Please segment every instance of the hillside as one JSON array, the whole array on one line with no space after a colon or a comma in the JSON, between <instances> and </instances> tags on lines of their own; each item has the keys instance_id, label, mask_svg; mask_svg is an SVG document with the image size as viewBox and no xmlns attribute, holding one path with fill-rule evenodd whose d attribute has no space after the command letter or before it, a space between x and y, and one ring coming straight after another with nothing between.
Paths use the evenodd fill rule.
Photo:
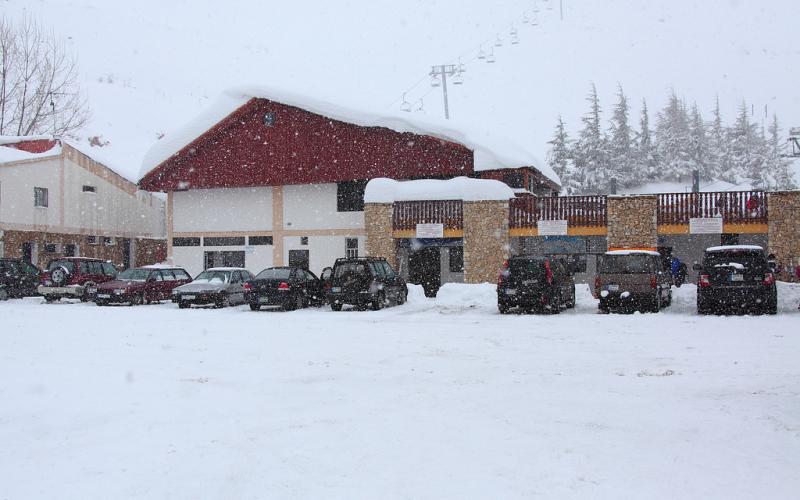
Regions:
<instances>
[{"instance_id":1,"label":"hillside","mask_svg":"<svg viewBox=\"0 0 800 500\"><path fill-rule=\"evenodd\" d=\"M479 0L449 1L301 2L294 4L269 2L143 1L133 3L92 0L5 0L2 11L13 18L32 13L62 37L77 55L94 118L82 133L83 140L98 135L110 143L94 154L128 177L136 179L143 156L163 133L167 136L212 103L224 89L246 85L265 85L379 114L408 116L401 111L402 92L414 105L423 97L425 119L443 123L440 89L430 87L426 76L431 64L455 62L460 55L466 67L464 86L450 86L451 128L477 124L526 147L543 160L558 113L569 119L583 114L589 81L596 81L603 106L609 110L617 84L622 83L633 103L646 96L652 111L660 108L670 88L707 111L718 94L726 117L731 117L743 98L754 103L757 119L767 105L769 114L776 111L784 126L800 124L800 96L792 89L799 77L797 44L790 0L757 2L679 0L667 2L565 0L565 19L558 21L558 0L540 1L540 25L522 24L523 12L532 18L531 1L484 2ZM481 41L486 51L499 33L505 45L494 48L497 62L490 65L476 58ZM508 35L512 22L519 33L520 43L512 46ZM573 132L579 125L567 122Z\"/></svg>"}]
</instances>

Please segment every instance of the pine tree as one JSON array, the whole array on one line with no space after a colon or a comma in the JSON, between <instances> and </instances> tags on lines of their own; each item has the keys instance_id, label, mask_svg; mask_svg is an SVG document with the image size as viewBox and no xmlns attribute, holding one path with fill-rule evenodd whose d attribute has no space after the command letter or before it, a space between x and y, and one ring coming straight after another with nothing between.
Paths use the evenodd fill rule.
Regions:
<instances>
[{"instance_id":1,"label":"pine tree","mask_svg":"<svg viewBox=\"0 0 800 500\"><path fill-rule=\"evenodd\" d=\"M658 115L656 130L657 145L661 164L660 179L685 180L691 176L693 165L690 158L689 147L691 141L690 137L687 112L683 103L673 91L666 106Z\"/></svg>"},{"instance_id":2,"label":"pine tree","mask_svg":"<svg viewBox=\"0 0 800 500\"><path fill-rule=\"evenodd\" d=\"M646 100L643 99L639 125L640 127L635 140L635 163L632 173L632 179L634 184L641 184L658 179L659 169L657 154L655 147L652 141L652 132L649 125L649 115Z\"/></svg>"},{"instance_id":3,"label":"pine tree","mask_svg":"<svg viewBox=\"0 0 800 500\"><path fill-rule=\"evenodd\" d=\"M696 104L693 104L689 118L689 135L690 139L689 152L689 157L693 166L693 170L697 170L702 178L707 179L713 179L713 174L710 170L708 162L708 141L704 123Z\"/></svg>"},{"instance_id":4,"label":"pine tree","mask_svg":"<svg viewBox=\"0 0 800 500\"><path fill-rule=\"evenodd\" d=\"M554 135L552 140L548 142L551 146L547 159L548 166L558 175L561 181L562 192L568 195L577 193L580 189L580 184L577 178L574 165L572 158L571 143L565 128L565 125L561 116L559 116Z\"/></svg>"},{"instance_id":5,"label":"pine tree","mask_svg":"<svg viewBox=\"0 0 800 500\"><path fill-rule=\"evenodd\" d=\"M736 121L728 130L728 139L730 144L729 167L738 177L749 179L754 189L764 189L768 187L769 178L765 169L767 152L766 141L763 134L759 132L755 124L749 122L747 104L743 102L739 110Z\"/></svg>"},{"instance_id":6,"label":"pine tree","mask_svg":"<svg viewBox=\"0 0 800 500\"><path fill-rule=\"evenodd\" d=\"M583 128L580 132L573 155L575 163L577 177L582 193L596 193L607 190L609 178L606 162L606 142L601 130L600 119L601 110L595 84L592 82L590 94L585 98L590 104L590 111L582 118Z\"/></svg>"},{"instance_id":7,"label":"pine tree","mask_svg":"<svg viewBox=\"0 0 800 500\"><path fill-rule=\"evenodd\" d=\"M610 124L608 147L608 176L616 178L619 183L629 186L633 184L633 162L632 133L628 121L629 107L627 99L620 84L618 88L618 101L614 108Z\"/></svg>"},{"instance_id":8,"label":"pine tree","mask_svg":"<svg viewBox=\"0 0 800 500\"><path fill-rule=\"evenodd\" d=\"M773 119L768 130L768 146L767 169L771 176L774 180L774 184L770 187L781 190L787 190L796 189L796 185L790 167L790 162L782 155L782 151L780 137L780 130L777 115L773 115Z\"/></svg>"},{"instance_id":9,"label":"pine tree","mask_svg":"<svg viewBox=\"0 0 800 500\"><path fill-rule=\"evenodd\" d=\"M714 119L707 125L708 133L708 142L707 161L709 177L721 179L731 182L735 182L735 177L729 167L729 151L726 131L722 123L718 96L712 113Z\"/></svg>"}]
</instances>

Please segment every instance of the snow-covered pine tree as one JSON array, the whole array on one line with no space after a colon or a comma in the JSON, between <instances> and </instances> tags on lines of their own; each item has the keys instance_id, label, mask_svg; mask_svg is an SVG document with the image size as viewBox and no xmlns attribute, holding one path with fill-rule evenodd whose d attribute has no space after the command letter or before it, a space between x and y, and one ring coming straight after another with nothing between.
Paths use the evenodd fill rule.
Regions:
<instances>
[{"instance_id":1,"label":"snow-covered pine tree","mask_svg":"<svg viewBox=\"0 0 800 500\"><path fill-rule=\"evenodd\" d=\"M729 167L729 146L727 138L727 133L722 123L718 96L715 101L715 106L712 113L713 117L707 126L708 145L707 160L709 173L709 177L713 178L722 179L731 182L735 182L735 176Z\"/></svg>"},{"instance_id":2,"label":"snow-covered pine tree","mask_svg":"<svg viewBox=\"0 0 800 500\"><path fill-rule=\"evenodd\" d=\"M634 152L632 145L632 133L628 121L629 107L627 98L624 93L621 85L619 85L617 94L618 100L614 107L609 129L608 150L608 175L612 178L616 178L619 185L629 186L633 184Z\"/></svg>"},{"instance_id":3,"label":"snow-covered pine tree","mask_svg":"<svg viewBox=\"0 0 800 500\"><path fill-rule=\"evenodd\" d=\"M601 110L595 84L592 82L590 94L586 98L590 105L590 111L582 119L583 127L579 134L573 154L578 179L582 193L594 193L605 192L608 186L609 178L606 162L606 142L601 130L600 119Z\"/></svg>"},{"instance_id":4,"label":"snow-covered pine tree","mask_svg":"<svg viewBox=\"0 0 800 500\"><path fill-rule=\"evenodd\" d=\"M559 116L552 141L548 141L551 147L547 157L548 166L558 175L561 181L562 193L568 195L577 193L580 189L580 184L577 178L574 164L572 159L571 142L566 131L564 122L561 116Z\"/></svg>"},{"instance_id":5,"label":"snow-covered pine tree","mask_svg":"<svg viewBox=\"0 0 800 500\"><path fill-rule=\"evenodd\" d=\"M693 165L689 154L690 136L687 112L684 104L677 96L673 90L667 104L663 110L658 113L658 117L655 134L658 153L661 160L661 167L660 178L672 180L688 180L691 176Z\"/></svg>"},{"instance_id":6,"label":"snow-covered pine tree","mask_svg":"<svg viewBox=\"0 0 800 500\"><path fill-rule=\"evenodd\" d=\"M641 184L658 179L659 171L657 153L652 140L652 133L649 123L649 114L647 104L645 99L643 99L639 125L639 131L636 132L634 162L632 172L632 182L635 184Z\"/></svg>"},{"instance_id":7,"label":"snow-covered pine tree","mask_svg":"<svg viewBox=\"0 0 800 500\"><path fill-rule=\"evenodd\" d=\"M729 167L738 176L749 180L754 189L764 189L768 187L769 178L765 170L767 150L763 133L759 133L755 124L750 123L747 105L744 101L740 107L735 123L728 130L728 139L730 146L730 160Z\"/></svg>"},{"instance_id":8,"label":"snow-covered pine tree","mask_svg":"<svg viewBox=\"0 0 800 500\"><path fill-rule=\"evenodd\" d=\"M708 141L704 123L696 104L692 105L689 117L689 135L690 139L689 152L689 157L694 169L698 170L702 178L707 179L713 179L713 174L710 170L708 162Z\"/></svg>"},{"instance_id":9,"label":"snow-covered pine tree","mask_svg":"<svg viewBox=\"0 0 800 500\"><path fill-rule=\"evenodd\" d=\"M782 190L787 190L796 189L797 186L790 169L790 162L783 154L780 137L780 127L777 117L774 113L773 119L768 129L768 146L767 169L774 180L774 184L771 188Z\"/></svg>"}]
</instances>

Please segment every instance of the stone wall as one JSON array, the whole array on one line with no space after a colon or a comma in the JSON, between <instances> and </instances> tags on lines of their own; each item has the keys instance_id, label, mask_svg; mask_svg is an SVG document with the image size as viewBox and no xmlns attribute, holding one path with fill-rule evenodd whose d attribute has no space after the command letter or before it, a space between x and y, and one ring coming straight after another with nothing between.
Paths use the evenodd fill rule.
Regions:
<instances>
[{"instance_id":1,"label":"stone wall","mask_svg":"<svg viewBox=\"0 0 800 500\"><path fill-rule=\"evenodd\" d=\"M478 202L464 202L463 209L464 243L464 282L469 283L496 282L499 271L505 259L509 258L509 229L508 224L509 210L507 201L482 201Z\"/></svg>"},{"instance_id":2,"label":"stone wall","mask_svg":"<svg viewBox=\"0 0 800 500\"><path fill-rule=\"evenodd\" d=\"M769 211L768 231L769 239L769 253L774 253L778 262L782 264L783 270L782 279L788 279L795 280L794 273L791 272L795 266L800 265L800 190L790 192L781 192L769 193L768 197Z\"/></svg>"},{"instance_id":3,"label":"stone wall","mask_svg":"<svg viewBox=\"0 0 800 500\"><path fill-rule=\"evenodd\" d=\"M653 195L643 195L641 196L609 196L607 201L608 235L608 248L656 248L658 243L657 222L657 197Z\"/></svg>"},{"instance_id":4,"label":"stone wall","mask_svg":"<svg viewBox=\"0 0 800 500\"><path fill-rule=\"evenodd\" d=\"M381 257L385 257L395 270L398 270L397 261L396 243L393 237L392 210L392 204L388 204L366 203L364 209L365 225L367 234L366 241L366 252L368 256Z\"/></svg>"}]
</instances>

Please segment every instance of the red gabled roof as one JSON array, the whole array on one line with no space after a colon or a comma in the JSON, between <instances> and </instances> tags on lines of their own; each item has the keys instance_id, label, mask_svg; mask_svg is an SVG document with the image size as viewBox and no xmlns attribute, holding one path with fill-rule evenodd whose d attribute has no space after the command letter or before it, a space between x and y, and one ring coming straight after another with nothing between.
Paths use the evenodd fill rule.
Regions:
<instances>
[{"instance_id":1,"label":"red gabled roof","mask_svg":"<svg viewBox=\"0 0 800 500\"><path fill-rule=\"evenodd\" d=\"M22 140L15 142L4 144L4 146L31 153L37 154L46 152L55 147L58 143L58 141L53 139L36 139L32 140Z\"/></svg>"},{"instance_id":2,"label":"red gabled roof","mask_svg":"<svg viewBox=\"0 0 800 500\"><path fill-rule=\"evenodd\" d=\"M336 120L296 107L263 98L252 98L244 104L145 175L139 182L141 188L150 191L170 191L191 188L209 188L316 183L387 177L398 179L467 175L473 173L473 152L465 146L430 136L395 131L384 127L367 127ZM275 117L273 126L265 126L265 116L269 112Z\"/></svg>"}]
</instances>

